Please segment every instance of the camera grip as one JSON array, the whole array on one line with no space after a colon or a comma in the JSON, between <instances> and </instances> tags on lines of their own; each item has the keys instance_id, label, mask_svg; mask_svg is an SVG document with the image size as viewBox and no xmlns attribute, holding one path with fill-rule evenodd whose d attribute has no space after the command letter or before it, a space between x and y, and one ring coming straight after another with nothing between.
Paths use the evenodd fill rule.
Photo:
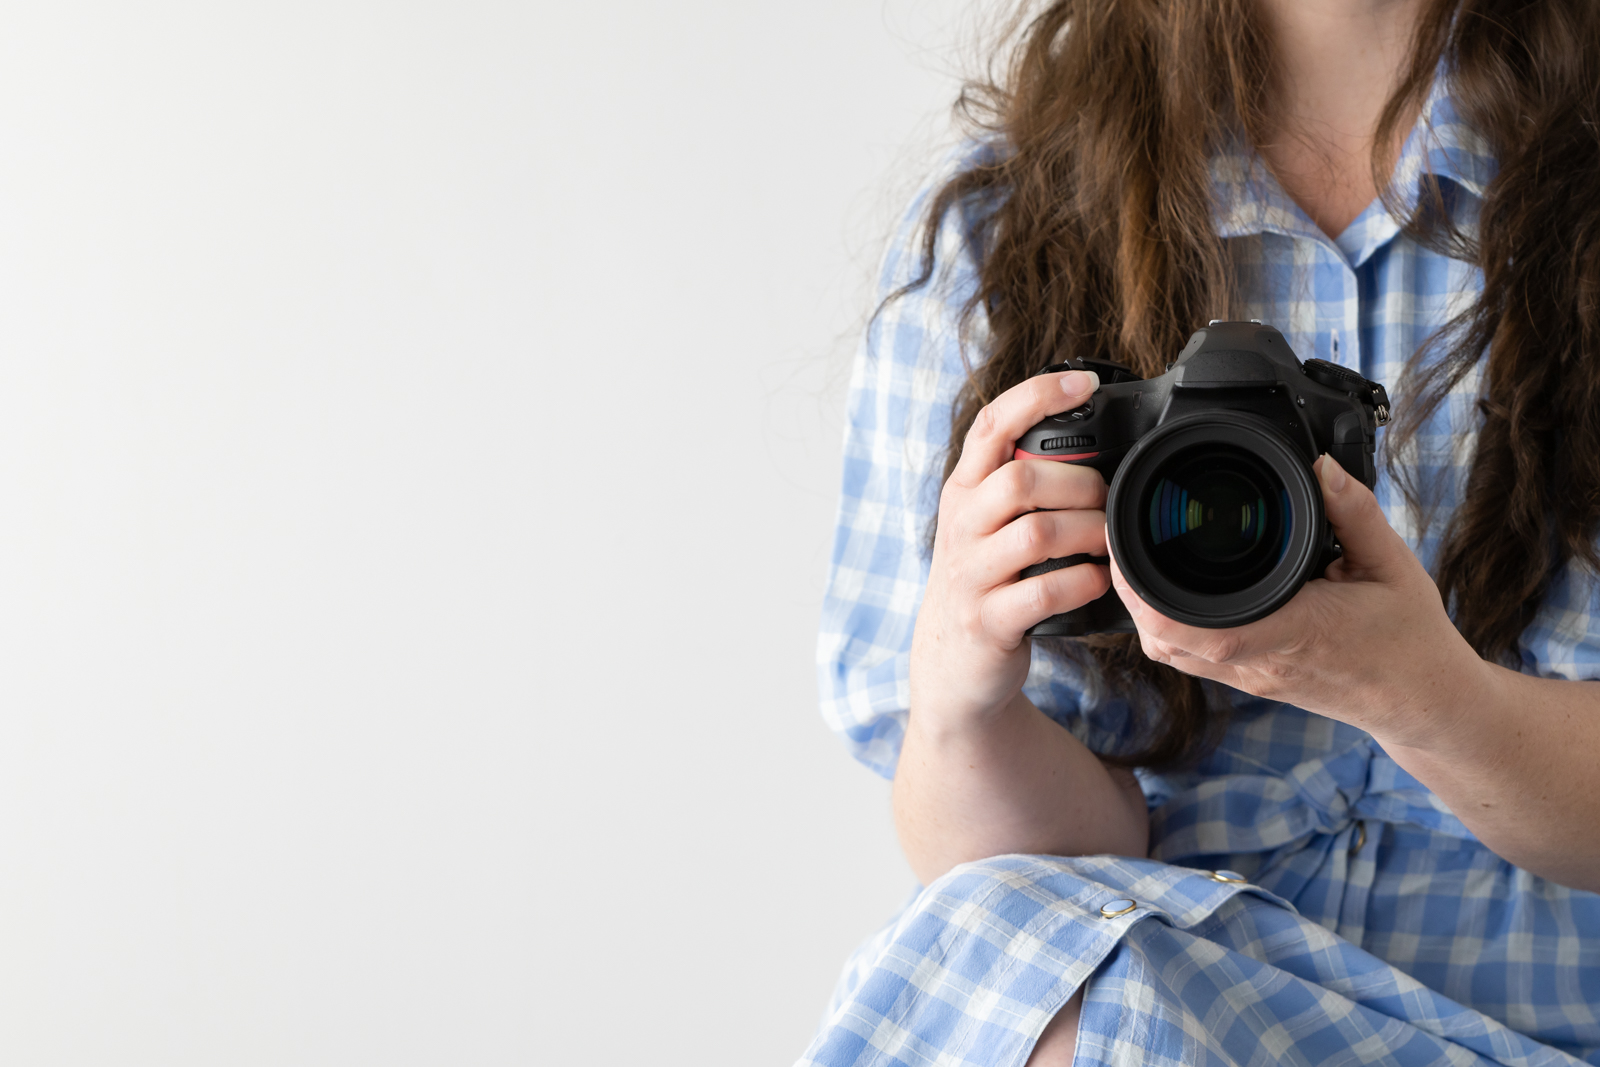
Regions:
<instances>
[{"instance_id":1,"label":"camera grip","mask_svg":"<svg viewBox=\"0 0 1600 1067\"><path fill-rule=\"evenodd\" d=\"M1125 633L1136 632L1131 617L1113 587L1097 599L1074 610L1049 617L1027 630L1026 635L1032 637L1068 636L1074 637L1097 633ZM1021 577L1026 578L1085 563L1109 564L1109 557L1084 554L1076 554L1071 556L1050 559L1021 570Z\"/></svg>"}]
</instances>

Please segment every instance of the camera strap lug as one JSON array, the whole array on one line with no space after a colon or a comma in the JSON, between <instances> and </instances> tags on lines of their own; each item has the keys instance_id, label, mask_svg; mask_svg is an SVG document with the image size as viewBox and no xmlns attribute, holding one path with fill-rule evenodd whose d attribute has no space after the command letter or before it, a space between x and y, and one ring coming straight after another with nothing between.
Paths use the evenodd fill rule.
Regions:
<instances>
[{"instance_id":1,"label":"camera strap lug","mask_svg":"<svg viewBox=\"0 0 1600 1067\"><path fill-rule=\"evenodd\" d=\"M1391 411L1389 398L1385 388L1382 384L1367 380L1371 390L1370 399L1378 426L1386 425L1390 420Z\"/></svg>"}]
</instances>

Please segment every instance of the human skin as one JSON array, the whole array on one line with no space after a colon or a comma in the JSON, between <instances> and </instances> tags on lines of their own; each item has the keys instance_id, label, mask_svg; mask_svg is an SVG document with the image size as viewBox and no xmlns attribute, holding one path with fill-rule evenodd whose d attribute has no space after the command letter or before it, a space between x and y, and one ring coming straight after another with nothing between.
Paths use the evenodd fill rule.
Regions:
<instances>
[{"instance_id":1,"label":"human skin","mask_svg":"<svg viewBox=\"0 0 1600 1067\"><path fill-rule=\"evenodd\" d=\"M1326 234L1336 237L1378 196L1372 173L1377 120L1409 59L1411 35L1424 3L1419 0L1259 0L1258 8L1274 48L1275 73L1268 104L1270 130L1256 148L1285 190ZM1401 146L1399 140L1378 150L1385 173L1391 168ZM1414 119L1414 115L1396 131L1403 137Z\"/></svg>"},{"instance_id":2,"label":"human skin","mask_svg":"<svg viewBox=\"0 0 1600 1067\"><path fill-rule=\"evenodd\" d=\"M1094 373L1071 372L1034 378L1017 386L984 409L967 437L962 458L944 487L930 579L918 618L911 654L911 712L893 789L900 841L916 874L925 885L960 862L1008 852L1060 854L1146 854L1148 827L1145 804L1131 775L1116 775L1021 693L1032 650L1022 632L1036 621L1103 595L1110 583L1106 567L1083 565L1019 582L1016 573L1036 561L1079 553L1105 555L1104 480L1093 469L1043 461L1010 462L1015 439L1045 416L1080 405L1099 385Z\"/></svg>"},{"instance_id":3,"label":"human skin","mask_svg":"<svg viewBox=\"0 0 1600 1067\"><path fill-rule=\"evenodd\" d=\"M1009 462L1016 436L1047 415L1072 408L1092 390L1088 379L1070 374L1024 382L981 411L964 445L963 457L944 489L930 575L912 646L910 715L893 793L897 828L909 862L924 884L961 862L1013 851L1059 854L1146 853L1145 813L1130 774L1110 771L1020 694L1030 654L1023 630L1045 617L1080 606L1106 590L1105 570L1086 565L1018 582L1021 566L1079 551L1103 552L1103 484L1094 473L1042 461ZM1377 196L1370 168L1377 118L1400 76L1421 0L1261 0L1278 63L1271 134L1259 149L1286 189L1324 229L1336 234ZM1089 526L1067 514L1042 519L1034 509L1085 512ZM1165 630L1173 655L1190 650Z\"/></svg>"},{"instance_id":4,"label":"human skin","mask_svg":"<svg viewBox=\"0 0 1600 1067\"><path fill-rule=\"evenodd\" d=\"M1433 580L1383 514L1371 492L1325 455L1314 464L1328 516L1345 553L1269 619L1224 631L1189 627L1159 615L1127 587L1113 559L1110 578L1133 617L1147 655L1180 670L1355 725L1371 734L1392 758L1435 792L1486 846L1515 865L1575 889L1600 889L1600 782L1590 769L1600 745L1600 691L1591 685L1528 677L1481 660L1454 629ZM895 786L895 812L903 846L925 884L958 863L1002 853L1146 855L1149 829L1143 799L1130 777L1111 770L1019 693L1031 652L1022 631L1049 615L1084 604L1104 590L1105 569L1086 564L1021 582L1004 578L1037 559L1104 550L1104 483L1089 469L1041 461L1006 462L1002 457L1029 426L1086 398L1096 384L1092 375L1072 372L1033 378L998 397L969 433L963 460L945 487L933 569L912 651L912 711ZM1076 996L1047 1029L1030 1063L1071 1062L1080 999Z\"/></svg>"},{"instance_id":5,"label":"human skin","mask_svg":"<svg viewBox=\"0 0 1600 1067\"><path fill-rule=\"evenodd\" d=\"M903 850L924 885L961 862L1007 853L1147 855L1149 821L1132 776L1109 769L1021 694L1030 654L1024 630L1045 617L1086 604L1106 590L1107 570L1087 565L1019 581L1018 570L1046 558L1104 550L1104 486L1093 472L1042 461L1009 462L1016 437L1047 415L1070 409L1093 391L1092 377L1073 373L1033 378L996 399L976 420L943 495L929 581L911 649L911 710L894 788L895 819ZM1600 691L1589 685L1527 677L1482 661L1453 628L1432 580L1383 516L1369 490L1324 458L1316 471L1345 556L1270 619L1234 630L1205 630L1176 624L1143 605L1116 575L1147 654L1189 673L1296 705L1367 730L1399 764L1434 791L1486 846L1518 866L1573 888L1600 889L1600 779L1591 772L1600 748ZM1287 192L1329 235L1341 232L1378 194L1371 177L1376 118L1398 82L1419 0L1261 0L1279 64L1272 135L1258 149ZM1044 1030L1029 1067L1071 1063L1081 991Z\"/></svg>"},{"instance_id":6,"label":"human skin","mask_svg":"<svg viewBox=\"0 0 1600 1067\"><path fill-rule=\"evenodd\" d=\"M1110 579L1105 567L1083 564L1019 582L1017 572L1034 562L1084 552L1105 555L1104 480L1092 469L1045 461L1011 461L1016 438L1044 417L1080 405L1099 385L1093 373L1071 372L1034 377L1003 394L980 413L966 438L961 459L943 489L930 577L914 635L910 664L911 708L892 794L901 845L917 877L926 885L959 863L1008 852L1072 855L1104 853L1144 856L1148 850L1148 815L1143 797L1130 773L1111 769L1021 694L1032 651L1024 630L1050 615L1080 606L1105 593ZM1071 1063L1076 1039L1081 990L1050 1022L1029 1058L1034 1067Z\"/></svg>"},{"instance_id":7,"label":"human skin","mask_svg":"<svg viewBox=\"0 0 1600 1067\"><path fill-rule=\"evenodd\" d=\"M1435 584L1401 537L1389 526L1371 491L1326 456L1316 466L1325 505L1345 554L1277 613L1249 626L1217 631L1185 626L1159 615L1128 588L1112 559L1113 582L1135 621L1146 655L1184 671L1357 726L1371 734L1394 760L1428 786L1489 849L1517 866L1569 887L1600 891L1600 779L1593 774L1594 755L1600 751L1600 689L1593 685L1525 676L1480 659L1452 625Z\"/></svg>"}]
</instances>

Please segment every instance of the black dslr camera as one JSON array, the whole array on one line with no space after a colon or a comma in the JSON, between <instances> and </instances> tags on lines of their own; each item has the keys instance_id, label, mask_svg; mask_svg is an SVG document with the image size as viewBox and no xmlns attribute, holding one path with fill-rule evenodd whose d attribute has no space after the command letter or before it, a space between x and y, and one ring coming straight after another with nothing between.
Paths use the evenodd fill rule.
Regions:
<instances>
[{"instance_id":1,"label":"black dslr camera","mask_svg":"<svg viewBox=\"0 0 1600 1067\"><path fill-rule=\"evenodd\" d=\"M1383 386L1324 359L1299 360L1278 330L1257 322L1213 322L1193 335L1168 372L1146 381L1121 364L1091 359L1055 364L1040 373L1093 369L1102 385L1084 406L1045 419L1017 441L1016 459L1054 459L1096 468L1108 481L1107 542L1131 588L1159 613L1186 624L1215 628L1240 626L1272 614L1340 555L1311 464L1326 452L1352 476L1373 488L1376 429L1389 419L1389 401ZM1114 589L1080 609L1048 618L1027 632L1034 637L1134 631L1132 620ZM1023 577L1102 558L1077 555L1028 567Z\"/></svg>"}]
</instances>

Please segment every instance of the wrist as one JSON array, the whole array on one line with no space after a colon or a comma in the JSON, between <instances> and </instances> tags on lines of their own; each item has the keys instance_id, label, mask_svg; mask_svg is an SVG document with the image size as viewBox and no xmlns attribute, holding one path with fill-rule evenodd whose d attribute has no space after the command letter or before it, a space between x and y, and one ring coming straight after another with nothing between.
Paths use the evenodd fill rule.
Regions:
<instances>
[{"instance_id":1,"label":"wrist","mask_svg":"<svg viewBox=\"0 0 1600 1067\"><path fill-rule=\"evenodd\" d=\"M1388 710L1381 727L1370 731L1385 749L1403 748L1449 759L1465 752L1482 734L1479 719L1484 708L1500 703L1506 671L1485 661L1453 631L1448 653L1425 665L1413 665L1405 686L1397 693L1392 687L1378 697Z\"/></svg>"},{"instance_id":2,"label":"wrist","mask_svg":"<svg viewBox=\"0 0 1600 1067\"><path fill-rule=\"evenodd\" d=\"M915 733L923 742L940 749L984 743L1003 733L1020 716L1035 709L1019 688L1001 703L985 706L975 706L949 701L919 700L914 690L908 714L907 735Z\"/></svg>"}]
</instances>

